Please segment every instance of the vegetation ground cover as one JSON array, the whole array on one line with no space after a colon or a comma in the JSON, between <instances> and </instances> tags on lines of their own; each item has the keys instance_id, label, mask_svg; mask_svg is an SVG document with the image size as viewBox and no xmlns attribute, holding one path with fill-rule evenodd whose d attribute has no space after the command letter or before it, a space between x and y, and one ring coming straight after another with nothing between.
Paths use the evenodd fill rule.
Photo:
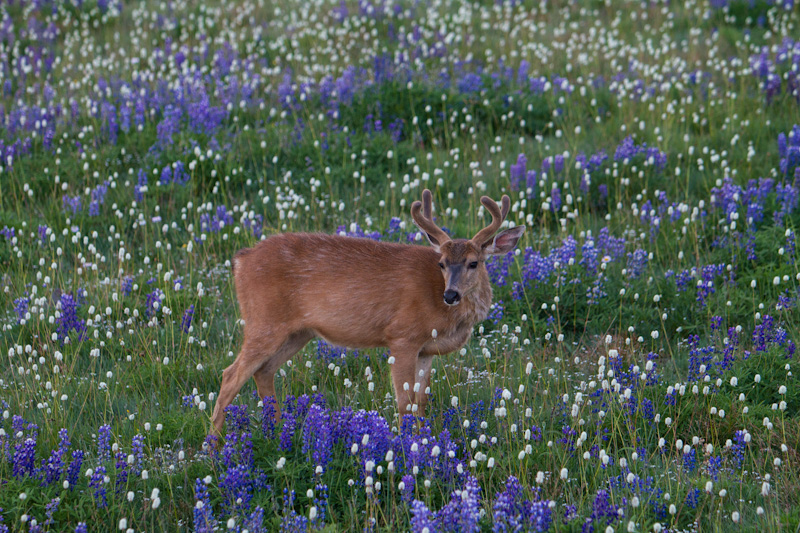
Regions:
<instances>
[{"instance_id":1,"label":"vegetation ground cover","mask_svg":"<svg viewBox=\"0 0 800 533\"><path fill-rule=\"evenodd\" d=\"M556 2L462 0L323 2L215 1L19 0L0 7L0 531L583 531L796 530L800 528L798 463L800 391L795 370L800 278L795 230L800 222L800 16L794 1ZM353 351L314 341L280 371L277 398L259 398L250 382L228 412L227 434L219 441L207 434L222 370L232 362L243 338L229 267L234 252L282 231L318 231L425 246L408 213L425 187L433 191L437 222L454 235L469 237L487 223L480 196L513 198L507 224L528 226L518 250L488 264L495 295L493 310L460 353L436 358L427 417L415 424L397 419L386 350Z\"/></svg>"}]
</instances>

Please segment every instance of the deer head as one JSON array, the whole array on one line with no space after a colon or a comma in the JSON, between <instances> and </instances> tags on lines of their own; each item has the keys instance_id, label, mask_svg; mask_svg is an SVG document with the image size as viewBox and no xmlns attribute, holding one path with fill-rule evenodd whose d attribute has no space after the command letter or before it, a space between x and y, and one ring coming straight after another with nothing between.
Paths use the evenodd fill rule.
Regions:
<instances>
[{"instance_id":1,"label":"deer head","mask_svg":"<svg viewBox=\"0 0 800 533\"><path fill-rule=\"evenodd\" d=\"M432 195L429 189L424 189L421 202L416 200L411 207L412 220L426 236L431 245L440 255L438 264L444 278L445 286L443 297L445 304L451 306L458 305L462 298L469 295L482 283L487 282L485 261L488 256L505 254L514 249L525 230L525 226L517 226L497 233L510 209L510 199L506 194L502 198L502 208L493 200L486 196L481 197L481 202L492 217L492 222L470 239L452 239L432 220Z\"/></svg>"}]
</instances>

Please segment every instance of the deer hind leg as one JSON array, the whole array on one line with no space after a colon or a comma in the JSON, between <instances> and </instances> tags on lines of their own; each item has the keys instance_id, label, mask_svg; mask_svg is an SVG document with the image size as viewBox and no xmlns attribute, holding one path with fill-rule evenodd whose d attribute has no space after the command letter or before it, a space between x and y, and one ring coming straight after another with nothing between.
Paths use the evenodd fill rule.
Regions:
<instances>
[{"instance_id":1,"label":"deer hind leg","mask_svg":"<svg viewBox=\"0 0 800 533\"><path fill-rule=\"evenodd\" d=\"M265 361L255 372L253 376L257 386L259 398L271 397L275 398L275 410L276 418L280 418L280 409L278 400L276 394L274 381L275 375L280 367L304 347L314 336L312 332L305 330L291 334L287 339L274 354Z\"/></svg>"},{"instance_id":2,"label":"deer hind leg","mask_svg":"<svg viewBox=\"0 0 800 533\"><path fill-rule=\"evenodd\" d=\"M298 343L296 332L295 334L253 339L246 339L244 344L234 363L224 370L222 383L212 417L212 422L217 435L221 435L222 429L225 419L225 410L232 402L246 381L263 367L272 368L272 376L280 365L302 346L297 347L290 355L285 356L286 351ZM274 396L274 385L264 393Z\"/></svg>"}]
</instances>

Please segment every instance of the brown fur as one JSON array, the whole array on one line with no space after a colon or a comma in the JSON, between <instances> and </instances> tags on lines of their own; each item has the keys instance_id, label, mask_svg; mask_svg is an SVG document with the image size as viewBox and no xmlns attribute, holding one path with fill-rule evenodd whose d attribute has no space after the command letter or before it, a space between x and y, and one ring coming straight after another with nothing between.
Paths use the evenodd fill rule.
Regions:
<instances>
[{"instance_id":1,"label":"brown fur","mask_svg":"<svg viewBox=\"0 0 800 533\"><path fill-rule=\"evenodd\" d=\"M314 337L320 337L332 344L356 348L388 347L394 360L391 370L400 414L424 412L432 355L454 352L466 343L474 325L486 317L492 301L492 289L484 263L486 247L466 240L447 241L441 244L440 253L429 247L378 242L369 239L302 233L275 235L252 248L236 252L233 263L234 280L244 326L244 344L234 363L223 371L223 380L212 418L216 431L220 433L225 417L224 411L250 376L255 377L260 397L275 396L274 375L280 367ZM458 305L450 306L442 300L446 286L459 291L462 296ZM450 287L449 271L452 264L463 267L457 286ZM467 267L469 261L480 261L474 270ZM447 261L445 272L438 265ZM419 382L418 393L414 392L415 382Z\"/></svg>"}]
</instances>

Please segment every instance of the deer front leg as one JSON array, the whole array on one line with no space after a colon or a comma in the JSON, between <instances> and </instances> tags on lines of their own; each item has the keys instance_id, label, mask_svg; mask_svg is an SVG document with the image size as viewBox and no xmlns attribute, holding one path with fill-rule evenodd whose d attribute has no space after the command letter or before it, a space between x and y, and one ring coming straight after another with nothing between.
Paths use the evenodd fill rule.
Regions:
<instances>
[{"instance_id":1,"label":"deer front leg","mask_svg":"<svg viewBox=\"0 0 800 533\"><path fill-rule=\"evenodd\" d=\"M390 357L394 359L391 368L391 372L399 414L401 418L410 414L416 414L418 407L415 402L415 394L414 390L415 378L419 349L413 349L404 346L390 348Z\"/></svg>"},{"instance_id":2,"label":"deer front leg","mask_svg":"<svg viewBox=\"0 0 800 533\"><path fill-rule=\"evenodd\" d=\"M417 360L415 382L415 400L418 407L418 416L424 416L426 406L428 399L428 390L430 383L431 371L433 359L433 355L420 355Z\"/></svg>"}]
</instances>

